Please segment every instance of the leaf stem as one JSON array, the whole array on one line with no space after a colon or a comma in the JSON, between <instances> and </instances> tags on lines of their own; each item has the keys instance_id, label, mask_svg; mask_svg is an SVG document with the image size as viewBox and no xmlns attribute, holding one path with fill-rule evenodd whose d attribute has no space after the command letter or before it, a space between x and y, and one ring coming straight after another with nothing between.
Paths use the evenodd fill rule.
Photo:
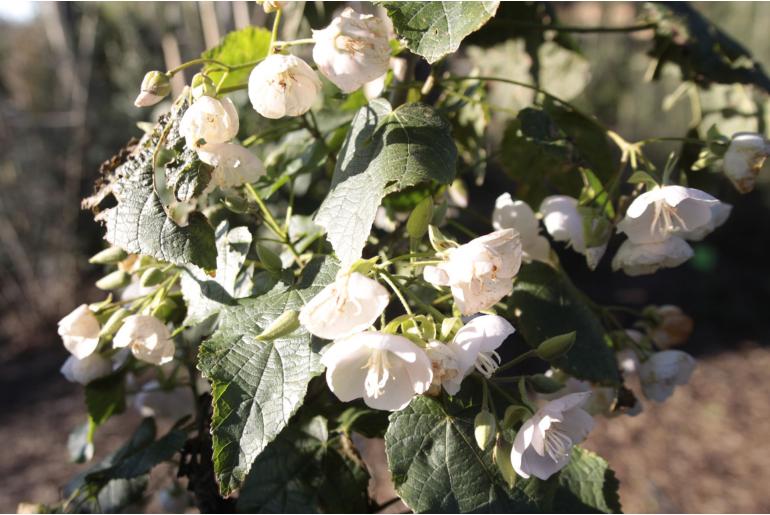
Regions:
<instances>
[{"instance_id":1,"label":"leaf stem","mask_svg":"<svg viewBox=\"0 0 770 515\"><path fill-rule=\"evenodd\" d=\"M387 272L383 270L378 270L378 273L382 278L390 287L398 298L408 315L414 315L408 303L404 297L400 289L397 285L393 277Z\"/></svg>"},{"instance_id":2,"label":"leaf stem","mask_svg":"<svg viewBox=\"0 0 770 515\"><path fill-rule=\"evenodd\" d=\"M502 365L497 368L496 372L504 371L532 357L536 357L536 349L531 349L516 357Z\"/></svg>"},{"instance_id":3,"label":"leaf stem","mask_svg":"<svg viewBox=\"0 0 770 515\"><path fill-rule=\"evenodd\" d=\"M288 247L298 265L302 266L300 255L291 241L287 232L283 230L255 189L251 184L247 183L245 185L246 190L258 206L263 216L265 223L270 230L280 239L282 243Z\"/></svg>"},{"instance_id":4,"label":"leaf stem","mask_svg":"<svg viewBox=\"0 0 770 515\"><path fill-rule=\"evenodd\" d=\"M276 42L282 14L282 9L278 8L276 11L272 29L270 43L270 47L272 51L274 42Z\"/></svg>"},{"instance_id":5,"label":"leaf stem","mask_svg":"<svg viewBox=\"0 0 770 515\"><path fill-rule=\"evenodd\" d=\"M166 74L170 76L180 71L189 67L204 64L214 64L222 67L229 70L233 67L221 61L215 59L203 58L198 58L187 62L183 63L178 66L167 71Z\"/></svg>"}]
</instances>

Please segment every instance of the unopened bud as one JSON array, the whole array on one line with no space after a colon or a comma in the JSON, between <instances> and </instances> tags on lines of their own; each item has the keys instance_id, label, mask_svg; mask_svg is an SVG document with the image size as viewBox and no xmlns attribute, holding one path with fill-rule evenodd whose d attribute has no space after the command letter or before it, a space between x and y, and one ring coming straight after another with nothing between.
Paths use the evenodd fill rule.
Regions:
<instances>
[{"instance_id":1,"label":"unopened bud","mask_svg":"<svg viewBox=\"0 0 770 515\"><path fill-rule=\"evenodd\" d=\"M477 445L483 451L494 439L496 432L496 419L493 413L483 409L474 419L474 434Z\"/></svg>"},{"instance_id":2,"label":"unopened bud","mask_svg":"<svg viewBox=\"0 0 770 515\"><path fill-rule=\"evenodd\" d=\"M286 3L285 1L273 0L265 0L261 2L264 12L267 14L274 12L278 10L283 9Z\"/></svg>"},{"instance_id":3,"label":"unopened bud","mask_svg":"<svg viewBox=\"0 0 770 515\"><path fill-rule=\"evenodd\" d=\"M283 267L280 257L273 251L263 245L257 244L256 247L258 258L265 268L269 271L276 272L280 272Z\"/></svg>"},{"instance_id":4,"label":"unopened bud","mask_svg":"<svg viewBox=\"0 0 770 515\"><path fill-rule=\"evenodd\" d=\"M241 197L233 195L234 196L226 196L223 201L226 208L231 211L235 213L242 214L248 212L249 209L247 201Z\"/></svg>"},{"instance_id":5,"label":"unopened bud","mask_svg":"<svg viewBox=\"0 0 770 515\"><path fill-rule=\"evenodd\" d=\"M530 412L524 405L511 405L506 408L501 426L505 430L511 429L518 423L531 415Z\"/></svg>"},{"instance_id":6,"label":"unopened bud","mask_svg":"<svg viewBox=\"0 0 770 515\"><path fill-rule=\"evenodd\" d=\"M191 91L193 99L197 99L203 96L207 96L216 97L217 92L216 90L216 86L212 79L203 73L198 73L191 79Z\"/></svg>"},{"instance_id":7,"label":"unopened bud","mask_svg":"<svg viewBox=\"0 0 770 515\"><path fill-rule=\"evenodd\" d=\"M431 245L437 252L441 252L458 246L458 244L452 240L448 239L437 227L433 225L429 225L428 230L429 237Z\"/></svg>"},{"instance_id":8,"label":"unopened bud","mask_svg":"<svg viewBox=\"0 0 770 515\"><path fill-rule=\"evenodd\" d=\"M651 330L649 335L659 348L666 349L680 345L686 342L693 330L694 324L693 320L682 311L678 306L670 305L665 305L657 308L655 312L656 317L660 320L658 326Z\"/></svg>"},{"instance_id":9,"label":"unopened bud","mask_svg":"<svg viewBox=\"0 0 770 515\"><path fill-rule=\"evenodd\" d=\"M101 329L100 336L108 336L114 334L121 326L123 321L130 313L127 309L123 308L119 308L114 312L112 314L104 324Z\"/></svg>"},{"instance_id":10,"label":"unopened bud","mask_svg":"<svg viewBox=\"0 0 770 515\"><path fill-rule=\"evenodd\" d=\"M130 275L122 270L117 270L99 279L95 284L96 287L102 290L112 290L117 289L126 285L130 282Z\"/></svg>"},{"instance_id":11,"label":"unopened bud","mask_svg":"<svg viewBox=\"0 0 770 515\"><path fill-rule=\"evenodd\" d=\"M161 320L168 320L176 309L178 308L178 304L170 298L166 297L166 298L154 307L151 312L152 316Z\"/></svg>"},{"instance_id":12,"label":"unopened bud","mask_svg":"<svg viewBox=\"0 0 770 515\"><path fill-rule=\"evenodd\" d=\"M104 265L117 263L125 259L128 255L122 248L113 246L99 252L89 259L89 263L94 264L99 264Z\"/></svg>"},{"instance_id":13,"label":"unopened bud","mask_svg":"<svg viewBox=\"0 0 770 515\"><path fill-rule=\"evenodd\" d=\"M515 484L517 477L516 473L512 465L511 460L512 444L507 441L501 435L497 440L493 453L493 458L503 478L511 489Z\"/></svg>"},{"instance_id":14,"label":"unopened bud","mask_svg":"<svg viewBox=\"0 0 770 515\"><path fill-rule=\"evenodd\" d=\"M407 232L411 238L417 240L423 237L428 230L433 214L433 202L432 197L428 196L418 203L408 218L406 225Z\"/></svg>"},{"instance_id":15,"label":"unopened bud","mask_svg":"<svg viewBox=\"0 0 770 515\"><path fill-rule=\"evenodd\" d=\"M547 339L540 344L536 350L537 356L544 360L550 361L565 355L571 348L575 341L576 335L576 331L556 336Z\"/></svg>"},{"instance_id":16,"label":"unopened bud","mask_svg":"<svg viewBox=\"0 0 770 515\"><path fill-rule=\"evenodd\" d=\"M141 275L140 280L140 285L143 287L148 287L156 285L160 283L165 278L165 274L158 268L153 267L148 269Z\"/></svg>"},{"instance_id":17,"label":"unopened bud","mask_svg":"<svg viewBox=\"0 0 770 515\"><path fill-rule=\"evenodd\" d=\"M155 70L147 73L144 78L141 85L140 92L133 104L137 107L146 107L155 105L171 92L171 87L169 77L163 72Z\"/></svg>"},{"instance_id":18,"label":"unopened bud","mask_svg":"<svg viewBox=\"0 0 770 515\"><path fill-rule=\"evenodd\" d=\"M271 340L289 334L299 327L299 313L293 309L285 312L272 322L257 338L261 340Z\"/></svg>"}]
</instances>

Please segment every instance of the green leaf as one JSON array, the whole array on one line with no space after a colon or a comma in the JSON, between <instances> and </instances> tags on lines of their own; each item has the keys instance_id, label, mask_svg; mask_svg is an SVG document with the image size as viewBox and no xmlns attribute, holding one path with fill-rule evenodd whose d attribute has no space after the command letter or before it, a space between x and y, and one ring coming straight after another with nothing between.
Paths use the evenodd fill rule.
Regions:
<instances>
[{"instance_id":1,"label":"green leaf","mask_svg":"<svg viewBox=\"0 0 770 515\"><path fill-rule=\"evenodd\" d=\"M95 471L86 476L86 481L107 481L117 479L130 479L139 477L150 472L153 467L172 458L185 444L187 436L185 432L178 429L173 429L156 441L150 441L147 445L130 448L121 453L119 458L112 466Z\"/></svg>"},{"instance_id":2,"label":"green leaf","mask_svg":"<svg viewBox=\"0 0 770 515\"><path fill-rule=\"evenodd\" d=\"M112 416L121 413L125 410L125 399L126 395L124 374L120 373L116 373L93 381L86 385L85 390L86 404L89 416L95 425L101 425Z\"/></svg>"},{"instance_id":3,"label":"green leaf","mask_svg":"<svg viewBox=\"0 0 770 515\"><path fill-rule=\"evenodd\" d=\"M213 406L212 431L215 472L223 494L228 495L241 485L255 459L287 424L302 402L310 379L322 372L318 354L312 345L312 337L302 326L290 333L268 341L261 341L258 336L287 310L298 310L325 286L334 280L338 265L328 258L323 261L317 260L307 266L299 284L289 288L278 288L260 297L239 300L235 305L224 307L220 313L219 328L212 337L203 343L200 350L198 367L212 383Z\"/></svg>"},{"instance_id":4,"label":"green leaf","mask_svg":"<svg viewBox=\"0 0 770 515\"><path fill-rule=\"evenodd\" d=\"M242 270L252 242L252 235L247 227L241 226L230 229L228 221L223 221L218 226L216 232L217 263L214 278L203 270L193 266L186 267L182 274L180 283L183 296L187 305L187 316L185 320L185 325L194 325L217 313L225 306L234 305L236 298L240 292L238 286L238 277Z\"/></svg>"},{"instance_id":5,"label":"green leaf","mask_svg":"<svg viewBox=\"0 0 770 515\"><path fill-rule=\"evenodd\" d=\"M74 477L64 488L64 496L69 497L78 491L72 505L80 506L84 513L119 513L128 505L141 499L148 482L148 475L143 475L129 479L111 479L105 476L98 476L99 472L109 469L148 446L154 441L156 430L155 421L151 418L144 418L127 443L90 468Z\"/></svg>"},{"instance_id":6,"label":"green leaf","mask_svg":"<svg viewBox=\"0 0 770 515\"><path fill-rule=\"evenodd\" d=\"M561 472L559 476L559 486L554 501L554 511L569 513L621 513L621 506L618 491L619 483L615 475L604 459L593 453L575 446L572 451L571 461Z\"/></svg>"},{"instance_id":7,"label":"green leaf","mask_svg":"<svg viewBox=\"0 0 770 515\"><path fill-rule=\"evenodd\" d=\"M516 279L513 293L508 302L514 312L518 314L515 325L529 345L535 347L543 340L572 331L576 332L575 342L567 355L554 361L554 365L577 378L605 384L620 384L620 378L614 352L608 345L609 339L600 321L585 301L581 294L565 275L542 263L534 262L523 266Z\"/></svg>"},{"instance_id":8,"label":"green leaf","mask_svg":"<svg viewBox=\"0 0 770 515\"><path fill-rule=\"evenodd\" d=\"M485 452L478 449L474 439L474 418L481 406L460 406L457 402L443 403L433 398L421 396L414 398L407 408L393 414L385 438L388 461L398 495L415 512L459 513L478 512L500 513L511 512L528 513L538 511L538 500L526 494L523 487L529 482L520 479L511 490L506 484L492 460L491 445Z\"/></svg>"},{"instance_id":9,"label":"green leaf","mask_svg":"<svg viewBox=\"0 0 770 515\"><path fill-rule=\"evenodd\" d=\"M459 2L445 2L431 1L429 2L380 2L387 10L398 36L406 40L407 47L413 52L422 56L430 63L434 63L446 55L456 51L465 37L479 29L495 14L499 5L498 1L474 2L469 1Z\"/></svg>"},{"instance_id":10,"label":"green leaf","mask_svg":"<svg viewBox=\"0 0 770 515\"><path fill-rule=\"evenodd\" d=\"M341 150L329 194L323 202L316 217L316 222L326 229L328 237L344 268L360 258L370 232L377 210L384 196L424 181L434 180L444 184L451 183L455 176L457 152L450 133L450 126L431 107L420 104L407 104L393 110L388 102L377 98L358 112L352 123L352 128Z\"/></svg>"},{"instance_id":11,"label":"green leaf","mask_svg":"<svg viewBox=\"0 0 770 515\"><path fill-rule=\"evenodd\" d=\"M201 58L214 59L231 66L238 66L265 58L268 54L270 47L271 32L264 28L253 26L228 33L217 46L207 50L201 54ZM249 66L236 70L230 71L224 81L220 86L225 88L245 84L253 67ZM203 69L216 85L222 78L224 72L214 70L220 67L215 64L207 64Z\"/></svg>"},{"instance_id":12,"label":"green leaf","mask_svg":"<svg viewBox=\"0 0 770 515\"><path fill-rule=\"evenodd\" d=\"M116 168L101 191L85 201L83 205L92 206L98 204L107 193L111 193L117 201L117 205L98 214L96 219L105 223L107 241L131 253L148 255L164 261L179 265L193 264L206 269L213 269L216 265L216 253L213 229L204 216L198 212L189 213L188 224L183 227L167 216L164 206L155 189L153 153L162 136L167 131L164 148L172 149L184 144L178 130L178 123L186 107L186 103L176 102L169 116L162 118L150 134L144 136L125 161Z\"/></svg>"},{"instance_id":13,"label":"green leaf","mask_svg":"<svg viewBox=\"0 0 770 515\"><path fill-rule=\"evenodd\" d=\"M168 187L172 190L176 199L183 202L190 201L201 194L210 181L213 167L201 161L194 150L190 149L186 149L183 153L177 156L165 165L166 174Z\"/></svg>"},{"instance_id":14,"label":"green leaf","mask_svg":"<svg viewBox=\"0 0 770 515\"><path fill-rule=\"evenodd\" d=\"M307 424L300 424L295 421L270 443L254 463L241 489L236 510L242 513L364 513L369 511L367 490L369 475L362 463L347 455L340 436L328 441L326 422L322 417L316 417Z\"/></svg>"}]
</instances>

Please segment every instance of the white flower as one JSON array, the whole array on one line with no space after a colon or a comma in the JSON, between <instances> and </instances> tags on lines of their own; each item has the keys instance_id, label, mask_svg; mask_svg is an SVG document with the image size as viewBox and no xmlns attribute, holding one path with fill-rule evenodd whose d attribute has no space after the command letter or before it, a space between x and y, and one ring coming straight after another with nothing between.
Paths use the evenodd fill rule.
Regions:
<instances>
[{"instance_id":1,"label":"white flower","mask_svg":"<svg viewBox=\"0 0 770 515\"><path fill-rule=\"evenodd\" d=\"M616 271L622 269L627 275L634 276L650 274L661 268L669 268L681 265L693 256L693 251L689 244L680 237L672 236L661 242L649 243L634 243L629 239L622 243L612 261L612 269Z\"/></svg>"},{"instance_id":2,"label":"white flower","mask_svg":"<svg viewBox=\"0 0 770 515\"><path fill-rule=\"evenodd\" d=\"M770 145L760 134L752 133L737 133L733 137L724 156L724 173L731 180L738 191L742 193L748 193L754 189L756 178L770 152Z\"/></svg>"},{"instance_id":3,"label":"white flower","mask_svg":"<svg viewBox=\"0 0 770 515\"><path fill-rule=\"evenodd\" d=\"M512 292L513 286L512 280L519 270L522 258L521 242L518 233L512 229L504 229L477 238L464 245L445 251L447 260L436 266L427 266L424 270L424 277L427 281L440 286L450 286L455 302L463 315L470 315L489 308Z\"/></svg>"},{"instance_id":4,"label":"white flower","mask_svg":"<svg viewBox=\"0 0 770 515\"><path fill-rule=\"evenodd\" d=\"M515 437L511 453L511 463L517 474L524 478L533 476L545 481L568 464L572 447L584 440L593 427L595 421L581 406L587 401L591 394L587 392L570 394L547 403L522 425Z\"/></svg>"},{"instance_id":5,"label":"white flower","mask_svg":"<svg viewBox=\"0 0 770 515\"><path fill-rule=\"evenodd\" d=\"M313 104L321 89L321 83L316 73L305 61L292 55L273 54L266 58L251 71L248 84L248 94L254 109L264 117L274 119L281 118L285 116L299 116L307 112Z\"/></svg>"},{"instance_id":6,"label":"white flower","mask_svg":"<svg viewBox=\"0 0 770 515\"><path fill-rule=\"evenodd\" d=\"M633 243L655 243L662 242L671 236L678 236L687 239L692 235L704 236L703 229L715 223L713 207L719 204L719 200L700 190L673 185L671 186L655 187L649 191L638 196L627 209L624 219L618 225L618 230L625 233Z\"/></svg>"},{"instance_id":7,"label":"white flower","mask_svg":"<svg viewBox=\"0 0 770 515\"><path fill-rule=\"evenodd\" d=\"M488 378L495 372L499 365L500 357L496 350L506 338L515 332L513 326L504 318L494 315L483 315L473 319L458 331L452 342L445 344L433 341L428 344L426 351L433 365L434 377L433 384L441 384L450 395L455 395L460 389L462 380L475 369Z\"/></svg>"},{"instance_id":8,"label":"white flower","mask_svg":"<svg viewBox=\"0 0 770 515\"><path fill-rule=\"evenodd\" d=\"M555 241L565 241L575 252L585 254L586 250L582 217L578 211L578 199L563 195L553 195L545 198L540 205L540 209L547 232L552 236Z\"/></svg>"},{"instance_id":9,"label":"white flower","mask_svg":"<svg viewBox=\"0 0 770 515\"><path fill-rule=\"evenodd\" d=\"M100 324L93 313L86 304L82 304L68 315L59 321L58 326L58 333L61 337L65 347L76 359L82 359L92 354L96 349L99 342Z\"/></svg>"},{"instance_id":10,"label":"white flower","mask_svg":"<svg viewBox=\"0 0 770 515\"><path fill-rule=\"evenodd\" d=\"M732 205L720 202L711 206L711 218L708 223L697 229L687 232L680 236L692 241L699 241L709 234L715 229L725 223L732 211Z\"/></svg>"},{"instance_id":11,"label":"white flower","mask_svg":"<svg viewBox=\"0 0 770 515\"><path fill-rule=\"evenodd\" d=\"M219 143L215 144L207 144L198 150L198 155L201 161L215 167L212 173L211 180L206 189L210 191L217 186L223 189L237 187L247 183L252 183L265 173L262 163L256 155L241 145L234 143Z\"/></svg>"},{"instance_id":12,"label":"white flower","mask_svg":"<svg viewBox=\"0 0 770 515\"><path fill-rule=\"evenodd\" d=\"M326 378L329 388L341 401L348 402L361 397L370 408L393 411L403 409L414 396L426 392L431 385L433 373L430 360L423 350L408 339L402 336L377 332L363 332L334 342L322 356L321 363L327 367Z\"/></svg>"},{"instance_id":13,"label":"white flower","mask_svg":"<svg viewBox=\"0 0 770 515\"><path fill-rule=\"evenodd\" d=\"M388 71L391 51L389 44L389 28L386 20L375 16L356 13L352 8L347 7L339 16L335 17L327 28L313 31L314 46L313 51L313 58L318 66L320 72L345 93L351 93L366 83L378 78Z\"/></svg>"},{"instance_id":14,"label":"white flower","mask_svg":"<svg viewBox=\"0 0 770 515\"><path fill-rule=\"evenodd\" d=\"M659 402L663 402L673 394L675 386L687 384L695 368L695 361L693 357L683 351L675 350L666 350L654 354L639 366L639 376L643 393L648 399Z\"/></svg>"},{"instance_id":15,"label":"white flower","mask_svg":"<svg viewBox=\"0 0 770 515\"><path fill-rule=\"evenodd\" d=\"M584 405L584 410L593 416L600 415L611 416L613 405L617 396L617 390L611 387L595 385L588 381L580 380L553 369L550 369L543 375L554 378L558 381L563 382L564 386L555 393L547 394L537 394L537 399L541 399L546 401L550 401L568 394L584 392L590 393L591 395Z\"/></svg>"},{"instance_id":16,"label":"white flower","mask_svg":"<svg viewBox=\"0 0 770 515\"><path fill-rule=\"evenodd\" d=\"M299 321L309 332L319 337L332 340L342 338L368 329L389 304L389 296L387 290L377 282L357 272L339 274L335 281L327 286L307 303L300 311Z\"/></svg>"},{"instance_id":17,"label":"white flower","mask_svg":"<svg viewBox=\"0 0 770 515\"><path fill-rule=\"evenodd\" d=\"M60 370L67 380L71 382L76 382L85 385L97 379L105 376L111 373L112 369L112 364L110 360L98 354L91 354L86 357L79 359L74 356L70 356L65 362Z\"/></svg>"},{"instance_id":18,"label":"white flower","mask_svg":"<svg viewBox=\"0 0 770 515\"><path fill-rule=\"evenodd\" d=\"M522 257L527 262L535 260L550 263L550 246L548 240L540 234L540 226L534 212L528 204L520 200L514 201L509 193L504 193L497 198L492 216L492 225L496 230L505 229L514 229L519 233L522 247Z\"/></svg>"},{"instance_id":19,"label":"white flower","mask_svg":"<svg viewBox=\"0 0 770 515\"><path fill-rule=\"evenodd\" d=\"M660 317L661 321L659 325L650 331L650 336L657 346L663 349L667 349L685 343L689 337L693 330L694 323L692 319L683 312L678 306L670 305L664 305L656 308L656 314Z\"/></svg>"},{"instance_id":20,"label":"white flower","mask_svg":"<svg viewBox=\"0 0 770 515\"><path fill-rule=\"evenodd\" d=\"M239 127L239 121L236 108L229 98L218 99L207 96L202 96L193 103L185 112L180 123L179 130L181 135L185 137L187 147L196 149L208 144L226 143L237 135Z\"/></svg>"},{"instance_id":21,"label":"white flower","mask_svg":"<svg viewBox=\"0 0 770 515\"><path fill-rule=\"evenodd\" d=\"M152 316L140 315L133 315L126 318L113 340L113 348L120 348L128 347L137 359L156 365L162 365L171 361L175 351L175 346L168 329L160 320Z\"/></svg>"}]
</instances>

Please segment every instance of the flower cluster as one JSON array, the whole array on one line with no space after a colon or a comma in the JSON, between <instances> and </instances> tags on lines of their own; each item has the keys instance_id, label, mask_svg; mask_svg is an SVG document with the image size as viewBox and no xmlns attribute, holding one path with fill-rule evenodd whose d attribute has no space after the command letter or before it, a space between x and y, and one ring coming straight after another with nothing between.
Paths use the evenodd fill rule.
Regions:
<instances>
[{"instance_id":1,"label":"flower cluster","mask_svg":"<svg viewBox=\"0 0 770 515\"><path fill-rule=\"evenodd\" d=\"M661 268L676 267L693 257L693 250L685 240L698 241L726 221L731 211L731 206L700 190L673 185L671 186L656 186L649 191L638 196L627 209L624 219L618 225L618 230L626 234L628 238L619 248L613 260L612 265L614 270L621 269L629 275L639 275L652 273Z\"/></svg>"},{"instance_id":2,"label":"flower cluster","mask_svg":"<svg viewBox=\"0 0 770 515\"><path fill-rule=\"evenodd\" d=\"M322 74L345 93L350 93L383 76L389 69L391 51L389 43L391 30L386 20L370 15L361 14L348 7L324 29L313 31L313 58ZM249 95L253 108L264 117L274 119L290 116L301 116L310 110L321 90L322 84L316 73L304 60L292 55L272 54L256 66L250 74L248 86Z\"/></svg>"}]
</instances>

